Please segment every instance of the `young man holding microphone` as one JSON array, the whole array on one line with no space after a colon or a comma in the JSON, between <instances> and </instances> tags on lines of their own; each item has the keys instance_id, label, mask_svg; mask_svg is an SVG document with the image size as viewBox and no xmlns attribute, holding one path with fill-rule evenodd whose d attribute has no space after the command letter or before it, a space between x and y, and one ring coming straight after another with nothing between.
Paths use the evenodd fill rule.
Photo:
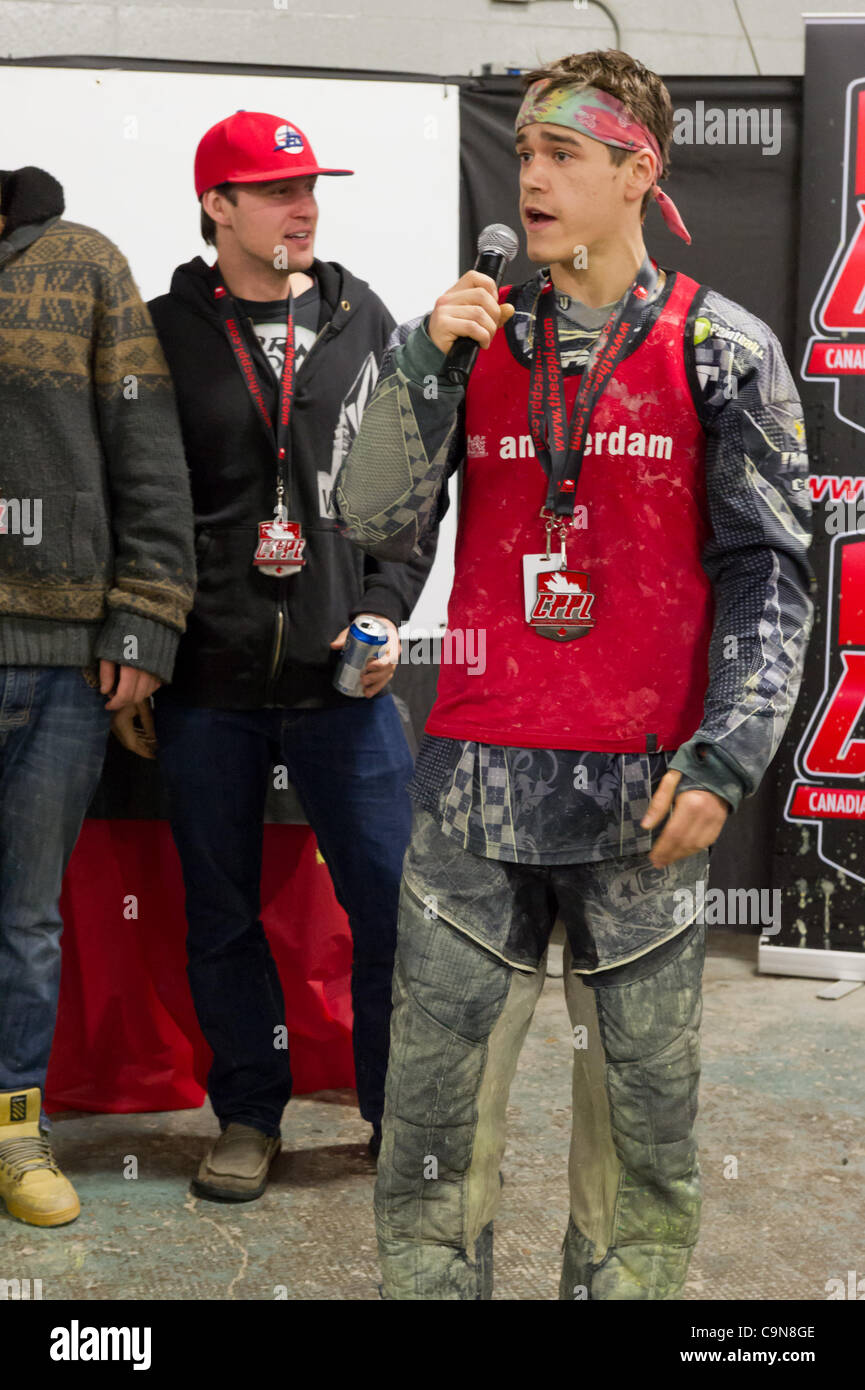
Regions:
<instances>
[{"instance_id":1,"label":"young man holding microphone","mask_svg":"<svg viewBox=\"0 0 865 1390\"><path fill-rule=\"evenodd\" d=\"M516 126L521 215L529 257L543 268L526 284L503 290L473 270L442 295L427 319L399 328L335 495L348 534L376 556L405 557L435 529L447 503L446 476L464 465L449 628L486 628L488 665L482 682L444 666L411 786L415 820L404 864L384 1135L375 1195L386 1299L478 1299L492 1296L492 1241L508 1089L543 981L546 946L557 914L567 929L565 983L575 1043L570 1208L559 1297L619 1300L677 1298L683 1286L699 1226L699 1171L694 1133L699 1073L700 992L705 927L679 907L706 877L709 849L743 796L753 794L777 747L796 698L810 625L809 512L801 409L778 343L767 326L722 296L650 260L641 227L653 196L672 231L690 241L673 203L661 192L672 136L672 104L661 80L623 52L577 54L529 75ZM483 348L466 390L447 380L447 352L463 336Z\"/></svg>"}]
</instances>

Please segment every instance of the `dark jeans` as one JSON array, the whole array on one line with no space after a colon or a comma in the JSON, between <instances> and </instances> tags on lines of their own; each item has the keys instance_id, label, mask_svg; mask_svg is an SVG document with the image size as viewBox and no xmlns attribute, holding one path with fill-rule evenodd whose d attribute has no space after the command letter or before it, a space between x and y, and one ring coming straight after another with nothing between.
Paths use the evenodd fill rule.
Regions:
<instances>
[{"instance_id":1,"label":"dark jeans","mask_svg":"<svg viewBox=\"0 0 865 1390\"><path fill-rule=\"evenodd\" d=\"M679 1297L699 1230L699 1168L694 1131L700 1066L699 1033L705 930L701 923L676 921L677 892L686 888L694 898L708 866L705 851L658 871L644 857L508 871L512 866L477 858L443 836L431 814L417 807L402 885L387 1096L374 1202L385 1299L474 1300L492 1297L492 1228L498 1205L509 1088L544 980L546 947L557 913L567 928L564 989L573 1033L572 1137L569 1164L570 1218L564 1241L561 1299L660 1300ZM540 948L540 967L514 963L491 943L511 943L513 914L535 880L533 943ZM642 940L647 935L658 943L643 954L605 970L581 972L575 963L621 951L625 926Z\"/></svg>"},{"instance_id":2,"label":"dark jeans","mask_svg":"<svg viewBox=\"0 0 865 1390\"><path fill-rule=\"evenodd\" d=\"M43 1093L56 1020L61 964L59 897L64 873L102 769L110 720L104 698L77 667L0 667L0 1092L38 1087Z\"/></svg>"},{"instance_id":3,"label":"dark jeans","mask_svg":"<svg viewBox=\"0 0 865 1390\"><path fill-rule=\"evenodd\" d=\"M268 777L274 764L286 767L329 870L337 897L348 916L353 939L354 1054L360 1112L373 1125L381 1121L388 1052L391 986L402 859L410 832L411 810L406 788L413 764L392 696L330 710L220 710L184 707L166 691L154 700L160 766L168 792L172 829L182 863L186 893L188 974L199 1022L215 1057L207 1080L211 1102L222 1126L238 1121L275 1137L293 1086L288 1050L274 1044L285 1022L281 984L260 919L260 884L264 811Z\"/></svg>"}]
</instances>

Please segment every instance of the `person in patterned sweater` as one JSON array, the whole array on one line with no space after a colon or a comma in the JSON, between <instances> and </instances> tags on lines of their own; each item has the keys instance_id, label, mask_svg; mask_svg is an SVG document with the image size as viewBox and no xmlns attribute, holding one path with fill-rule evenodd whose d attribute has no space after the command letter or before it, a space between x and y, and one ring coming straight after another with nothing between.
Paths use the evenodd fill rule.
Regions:
<instances>
[{"instance_id":1,"label":"person in patterned sweater","mask_svg":"<svg viewBox=\"0 0 865 1390\"><path fill-rule=\"evenodd\" d=\"M446 479L459 466L463 476L449 630L485 630L485 676L444 664L413 779L414 827L404 863L390 1058L375 1211L386 1299L472 1299L492 1296L492 1242L508 1089L543 980L546 948L557 914L566 926L565 986L575 1043L569 1215L559 1297L666 1300L680 1295L699 1228L700 1186L695 1138L704 929L697 903L711 846L743 797L753 795L778 746L797 696L813 610L807 465L800 405L776 336L746 309L647 256L641 224L654 197L670 229L691 240L659 181L668 173L673 108L662 81L623 52L577 54L530 74L516 126L521 218L537 275L498 294L492 279L471 270L438 300L431 315L396 329L354 447L337 479L335 499L348 535L374 555L402 559L437 525L448 505ZM446 377L446 355L463 336L482 348L466 390Z\"/></svg>"},{"instance_id":2,"label":"person in patterned sweater","mask_svg":"<svg viewBox=\"0 0 865 1390\"><path fill-rule=\"evenodd\" d=\"M193 523L188 477L171 379L150 318L122 254L99 231L64 219L63 190L47 172L29 167L0 173L0 409L0 669L3 697L0 713L0 1193L10 1214L33 1225L54 1226L74 1220L81 1208L73 1186L61 1173L39 1120L55 1022L61 966L59 898L62 878L101 771L112 712L143 701L171 675L194 589Z\"/></svg>"}]
</instances>

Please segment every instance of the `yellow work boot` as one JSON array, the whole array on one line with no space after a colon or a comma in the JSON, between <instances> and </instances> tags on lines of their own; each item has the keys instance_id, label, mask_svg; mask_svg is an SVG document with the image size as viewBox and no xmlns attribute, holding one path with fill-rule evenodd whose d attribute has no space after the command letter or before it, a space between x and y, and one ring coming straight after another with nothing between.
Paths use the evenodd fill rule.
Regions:
<instances>
[{"instance_id":1,"label":"yellow work boot","mask_svg":"<svg viewBox=\"0 0 865 1390\"><path fill-rule=\"evenodd\" d=\"M80 1214L80 1205L74 1188L59 1170L47 1139L39 1130L41 1099L38 1087L20 1091L0 1092L0 1194L10 1215L26 1223L42 1227L61 1225L73 1221Z\"/></svg>"}]
</instances>

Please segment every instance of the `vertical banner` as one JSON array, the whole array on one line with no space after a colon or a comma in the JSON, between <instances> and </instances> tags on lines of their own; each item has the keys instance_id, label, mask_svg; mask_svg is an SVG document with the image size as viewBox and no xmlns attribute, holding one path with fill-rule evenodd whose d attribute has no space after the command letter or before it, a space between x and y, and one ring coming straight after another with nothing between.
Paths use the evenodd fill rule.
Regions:
<instances>
[{"instance_id":1,"label":"vertical banner","mask_svg":"<svg viewBox=\"0 0 865 1390\"><path fill-rule=\"evenodd\" d=\"M812 561L818 582L817 615L799 701L776 767L783 819L776 837L773 883L782 890L781 932L760 942L761 971L841 979L865 979L865 592L865 16L826 16L807 19L802 161L802 201L798 315L799 335L799 378L811 464L810 486L814 510Z\"/></svg>"}]
</instances>

